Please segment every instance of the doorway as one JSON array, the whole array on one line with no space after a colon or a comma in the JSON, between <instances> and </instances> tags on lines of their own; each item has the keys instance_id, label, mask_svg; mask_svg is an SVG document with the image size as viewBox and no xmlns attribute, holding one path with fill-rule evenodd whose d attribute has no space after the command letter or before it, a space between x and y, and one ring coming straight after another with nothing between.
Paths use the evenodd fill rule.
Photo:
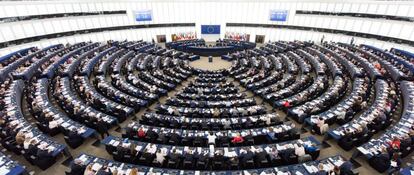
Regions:
<instances>
[{"instance_id":1,"label":"doorway","mask_svg":"<svg viewBox=\"0 0 414 175\"><path fill-rule=\"evenodd\" d=\"M256 35L255 43L258 43L263 44L264 43L265 35Z\"/></svg>"}]
</instances>

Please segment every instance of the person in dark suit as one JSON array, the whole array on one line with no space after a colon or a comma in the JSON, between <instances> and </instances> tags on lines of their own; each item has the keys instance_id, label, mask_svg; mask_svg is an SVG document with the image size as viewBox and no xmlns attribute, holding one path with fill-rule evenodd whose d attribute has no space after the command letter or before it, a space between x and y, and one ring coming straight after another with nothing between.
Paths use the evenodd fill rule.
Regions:
<instances>
[{"instance_id":1,"label":"person in dark suit","mask_svg":"<svg viewBox=\"0 0 414 175\"><path fill-rule=\"evenodd\" d=\"M193 162L196 157L198 157L198 153L194 150L190 150L190 149L185 152L184 161Z\"/></svg>"},{"instance_id":2,"label":"person in dark suit","mask_svg":"<svg viewBox=\"0 0 414 175\"><path fill-rule=\"evenodd\" d=\"M225 145L229 145L230 143L230 139L227 134L228 133L222 133L224 134L220 137L219 138L219 144L217 145L223 145L221 146Z\"/></svg>"},{"instance_id":3,"label":"person in dark suit","mask_svg":"<svg viewBox=\"0 0 414 175\"><path fill-rule=\"evenodd\" d=\"M169 157L169 161L172 161L176 163L177 165L180 161L181 155L177 153L177 152L174 148L168 156Z\"/></svg>"},{"instance_id":4,"label":"person in dark suit","mask_svg":"<svg viewBox=\"0 0 414 175\"><path fill-rule=\"evenodd\" d=\"M214 161L221 162L223 162L224 159L224 155L222 150L217 150L214 155Z\"/></svg>"},{"instance_id":5,"label":"person in dark suit","mask_svg":"<svg viewBox=\"0 0 414 175\"><path fill-rule=\"evenodd\" d=\"M39 148L36 155L37 159L35 163L42 169L45 169L51 166L55 161L53 157L49 151L45 148Z\"/></svg>"},{"instance_id":6,"label":"person in dark suit","mask_svg":"<svg viewBox=\"0 0 414 175\"><path fill-rule=\"evenodd\" d=\"M178 128L179 126L179 122L178 121L173 119L174 120L170 120L170 126L173 128Z\"/></svg>"},{"instance_id":7,"label":"person in dark suit","mask_svg":"<svg viewBox=\"0 0 414 175\"><path fill-rule=\"evenodd\" d=\"M374 156L370 159L368 160L370 165L375 169L380 172L385 172L390 166L390 157L386 149L384 148L383 148L380 153Z\"/></svg>"},{"instance_id":8,"label":"person in dark suit","mask_svg":"<svg viewBox=\"0 0 414 175\"><path fill-rule=\"evenodd\" d=\"M105 133L108 137L109 136L108 129L106 123L100 118L98 118L97 121L97 129L100 134L102 139L104 139Z\"/></svg>"},{"instance_id":9,"label":"person in dark suit","mask_svg":"<svg viewBox=\"0 0 414 175\"><path fill-rule=\"evenodd\" d=\"M146 133L146 137L150 140L148 141L152 141L156 139L157 139L158 135L155 131L152 130L152 128L149 128Z\"/></svg>"},{"instance_id":10,"label":"person in dark suit","mask_svg":"<svg viewBox=\"0 0 414 175\"><path fill-rule=\"evenodd\" d=\"M130 127L126 127L125 130L125 135L129 138L133 137L134 133L132 128Z\"/></svg>"},{"instance_id":11,"label":"person in dark suit","mask_svg":"<svg viewBox=\"0 0 414 175\"><path fill-rule=\"evenodd\" d=\"M321 163L319 163L318 166L318 171L313 175L328 175L328 172L324 170L324 165Z\"/></svg>"},{"instance_id":12,"label":"person in dark suit","mask_svg":"<svg viewBox=\"0 0 414 175\"><path fill-rule=\"evenodd\" d=\"M181 140L180 136L176 133L171 133L170 138L170 142L173 142L174 144L178 144L182 141Z\"/></svg>"},{"instance_id":13,"label":"person in dark suit","mask_svg":"<svg viewBox=\"0 0 414 175\"><path fill-rule=\"evenodd\" d=\"M208 129L210 129L207 122L202 122L201 124L201 128Z\"/></svg>"},{"instance_id":14,"label":"person in dark suit","mask_svg":"<svg viewBox=\"0 0 414 175\"><path fill-rule=\"evenodd\" d=\"M245 128L251 128L253 125L252 120L249 118L247 118L245 122L243 124Z\"/></svg>"},{"instance_id":15,"label":"person in dark suit","mask_svg":"<svg viewBox=\"0 0 414 175\"><path fill-rule=\"evenodd\" d=\"M239 157L239 160L241 160L241 164L244 165L246 165L247 161L252 160L254 156L253 152L249 149L246 150L242 153L241 154Z\"/></svg>"},{"instance_id":16,"label":"person in dark suit","mask_svg":"<svg viewBox=\"0 0 414 175\"><path fill-rule=\"evenodd\" d=\"M158 134L158 136L157 141L158 139L159 143L163 144L167 142L167 138L165 133L161 132Z\"/></svg>"},{"instance_id":17,"label":"person in dark suit","mask_svg":"<svg viewBox=\"0 0 414 175\"><path fill-rule=\"evenodd\" d=\"M261 148L260 148L256 150L255 158L255 162L260 164L262 162L267 161L267 153Z\"/></svg>"},{"instance_id":18,"label":"person in dark suit","mask_svg":"<svg viewBox=\"0 0 414 175\"><path fill-rule=\"evenodd\" d=\"M81 160L77 159L76 158L71 166L71 171L67 174L72 175L83 175L86 167L83 165Z\"/></svg>"},{"instance_id":19,"label":"person in dark suit","mask_svg":"<svg viewBox=\"0 0 414 175\"><path fill-rule=\"evenodd\" d=\"M349 150L353 148L353 135L354 135L352 131L351 132L349 128L346 128L344 132L344 135L339 139L338 144L340 146L344 149L347 150Z\"/></svg>"},{"instance_id":20,"label":"person in dark suit","mask_svg":"<svg viewBox=\"0 0 414 175\"><path fill-rule=\"evenodd\" d=\"M204 138L200 136L197 136L195 137L194 138L193 144L196 146L197 145L204 145L205 143L205 142Z\"/></svg>"},{"instance_id":21,"label":"person in dark suit","mask_svg":"<svg viewBox=\"0 0 414 175\"><path fill-rule=\"evenodd\" d=\"M96 174L97 175L112 175L113 174L109 168L108 169L108 165L104 164L106 165L103 165L101 169L100 168Z\"/></svg>"},{"instance_id":22,"label":"person in dark suit","mask_svg":"<svg viewBox=\"0 0 414 175\"><path fill-rule=\"evenodd\" d=\"M352 171L352 167L353 167L351 162L347 161L345 162L339 167L340 173L340 175L353 175L354 173Z\"/></svg>"},{"instance_id":23,"label":"person in dark suit","mask_svg":"<svg viewBox=\"0 0 414 175\"><path fill-rule=\"evenodd\" d=\"M208 152L196 152L198 153L194 154L194 158L196 158L198 162L208 162Z\"/></svg>"},{"instance_id":24,"label":"person in dark suit","mask_svg":"<svg viewBox=\"0 0 414 175\"><path fill-rule=\"evenodd\" d=\"M67 137L68 135L68 139L71 143L78 144L83 142L83 138L78 134L76 128L73 129L69 131Z\"/></svg>"}]
</instances>

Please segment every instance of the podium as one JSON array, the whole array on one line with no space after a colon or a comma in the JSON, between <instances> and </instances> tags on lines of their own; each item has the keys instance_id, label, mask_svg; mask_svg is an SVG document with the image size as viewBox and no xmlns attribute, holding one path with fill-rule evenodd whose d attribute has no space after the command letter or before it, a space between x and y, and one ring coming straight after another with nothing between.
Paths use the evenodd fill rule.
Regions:
<instances>
[{"instance_id":1,"label":"podium","mask_svg":"<svg viewBox=\"0 0 414 175\"><path fill-rule=\"evenodd\" d=\"M213 62L213 57L211 56L208 57L208 62Z\"/></svg>"}]
</instances>

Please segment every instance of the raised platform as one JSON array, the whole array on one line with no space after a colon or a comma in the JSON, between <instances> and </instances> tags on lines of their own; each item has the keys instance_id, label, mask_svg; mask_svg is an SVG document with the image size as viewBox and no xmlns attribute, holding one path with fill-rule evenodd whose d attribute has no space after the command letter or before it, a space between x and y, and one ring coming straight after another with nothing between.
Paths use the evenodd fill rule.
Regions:
<instances>
[{"instance_id":1,"label":"raised platform","mask_svg":"<svg viewBox=\"0 0 414 175\"><path fill-rule=\"evenodd\" d=\"M213 62L208 62L208 57L202 56L198 60L190 62L190 66L201 69L206 70L213 70L226 69L231 67L232 63L228 61L223 60L219 57L213 57Z\"/></svg>"}]
</instances>

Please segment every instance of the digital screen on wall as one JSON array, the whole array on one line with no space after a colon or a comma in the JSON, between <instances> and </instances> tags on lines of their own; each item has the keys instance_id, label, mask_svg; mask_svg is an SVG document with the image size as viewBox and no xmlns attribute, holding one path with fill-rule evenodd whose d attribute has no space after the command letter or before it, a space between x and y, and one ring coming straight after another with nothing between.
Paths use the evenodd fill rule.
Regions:
<instances>
[{"instance_id":1,"label":"digital screen on wall","mask_svg":"<svg viewBox=\"0 0 414 175\"><path fill-rule=\"evenodd\" d=\"M220 34L220 25L201 25L201 34Z\"/></svg>"},{"instance_id":2,"label":"digital screen on wall","mask_svg":"<svg viewBox=\"0 0 414 175\"><path fill-rule=\"evenodd\" d=\"M137 10L139 11L134 11L134 16L136 21L152 21L152 10Z\"/></svg>"},{"instance_id":3,"label":"digital screen on wall","mask_svg":"<svg viewBox=\"0 0 414 175\"><path fill-rule=\"evenodd\" d=\"M270 21L286 21L288 16L288 10L270 10L270 14L269 15Z\"/></svg>"}]
</instances>

